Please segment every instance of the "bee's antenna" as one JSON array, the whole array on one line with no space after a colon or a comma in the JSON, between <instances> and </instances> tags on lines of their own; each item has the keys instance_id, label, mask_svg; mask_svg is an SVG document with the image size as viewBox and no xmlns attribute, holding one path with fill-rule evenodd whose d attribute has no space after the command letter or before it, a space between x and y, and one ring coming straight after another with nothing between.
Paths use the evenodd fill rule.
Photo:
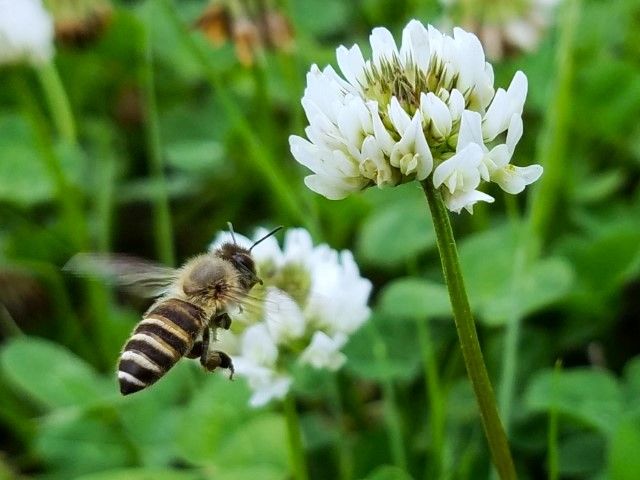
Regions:
<instances>
[{"instance_id":1,"label":"bee's antenna","mask_svg":"<svg viewBox=\"0 0 640 480\"><path fill-rule=\"evenodd\" d=\"M269 237L273 235L283 228L283 226L278 226L278 227L274 229L268 233L258 240L254 242L252 246L249 248L249 252L257 245L268 238Z\"/></svg>"},{"instance_id":2,"label":"bee's antenna","mask_svg":"<svg viewBox=\"0 0 640 480\"><path fill-rule=\"evenodd\" d=\"M231 222L227 222L228 227L234 244L237 245L237 244L232 223Z\"/></svg>"}]
</instances>

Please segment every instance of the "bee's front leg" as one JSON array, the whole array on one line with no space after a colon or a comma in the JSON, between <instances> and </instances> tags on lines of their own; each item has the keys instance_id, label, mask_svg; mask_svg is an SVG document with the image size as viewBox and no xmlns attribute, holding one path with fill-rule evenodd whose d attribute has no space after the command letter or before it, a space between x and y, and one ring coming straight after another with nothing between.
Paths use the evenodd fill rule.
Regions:
<instances>
[{"instance_id":1,"label":"bee's front leg","mask_svg":"<svg viewBox=\"0 0 640 480\"><path fill-rule=\"evenodd\" d=\"M230 379L232 379L234 374L234 367L231 358L225 353L221 351L213 350L210 351L212 332L212 327L208 326L203 332L202 347L200 354L200 364L208 371L213 371L218 367L230 370Z\"/></svg>"}]
</instances>

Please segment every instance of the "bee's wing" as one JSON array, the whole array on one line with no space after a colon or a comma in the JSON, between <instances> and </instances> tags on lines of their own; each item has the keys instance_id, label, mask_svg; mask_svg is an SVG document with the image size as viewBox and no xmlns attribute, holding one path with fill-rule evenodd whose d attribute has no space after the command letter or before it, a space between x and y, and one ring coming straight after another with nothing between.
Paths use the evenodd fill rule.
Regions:
<instances>
[{"instance_id":1,"label":"bee's wing","mask_svg":"<svg viewBox=\"0 0 640 480\"><path fill-rule=\"evenodd\" d=\"M70 259L63 269L79 275L99 277L109 282L123 287L135 294L142 297L154 298L166 294L178 275L178 270L135 257L124 255L85 253L80 253Z\"/></svg>"}]
</instances>

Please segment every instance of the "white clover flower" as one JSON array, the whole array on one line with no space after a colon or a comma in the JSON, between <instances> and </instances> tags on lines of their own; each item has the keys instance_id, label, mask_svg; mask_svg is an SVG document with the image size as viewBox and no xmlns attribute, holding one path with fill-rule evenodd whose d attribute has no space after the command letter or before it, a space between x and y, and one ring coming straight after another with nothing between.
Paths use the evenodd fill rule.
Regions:
<instances>
[{"instance_id":1,"label":"white clover flower","mask_svg":"<svg viewBox=\"0 0 640 480\"><path fill-rule=\"evenodd\" d=\"M365 60L359 47L338 47L336 55L343 78L330 65L321 70L314 64L307 75L307 84L302 102L309 124L305 131L307 138L290 136L290 148L295 159L314 173L304 179L310 189L330 199L340 199L372 185L384 186L429 179L442 193L449 210L459 212L464 208L470 212L477 201L493 202L493 198L477 189L485 182L495 182L508 193L517 193L542 175L542 167L514 167L509 163L522 133L521 117L527 90L527 76L518 71L507 90L494 90L492 66L485 61L483 48L475 35L456 27L453 37L443 34L432 26L425 26L413 19L404 29L399 49L390 32L383 28L375 28L370 37L372 58Z\"/></svg>"},{"instance_id":2,"label":"white clover flower","mask_svg":"<svg viewBox=\"0 0 640 480\"><path fill-rule=\"evenodd\" d=\"M263 301L258 316L248 310L234 317L233 332L220 332L220 340L228 349L234 363L237 375L245 378L253 393L250 401L253 406L263 405L274 399L282 398L289 390L292 381L287 372L287 365L294 361L319 369L337 370L348 360L341 351L348 339L371 315L367 303L372 287L371 282L362 277L350 251L337 252L326 245L314 245L310 235L305 229L291 229L286 232L282 250L273 236L254 246L252 253L257 265L258 274L264 283L264 287L255 287L250 295ZM215 249L225 242L234 241L229 233L220 233L209 248ZM235 233L238 244L248 247L254 242ZM260 229L254 235L255 240L261 238L268 231Z\"/></svg>"},{"instance_id":3,"label":"white clover flower","mask_svg":"<svg viewBox=\"0 0 640 480\"><path fill-rule=\"evenodd\" d=\"M53 46L54 28L52 18L43 6L41 0L0 0L0 64L17 63L24 61L36 65L48 62L52 58L54 50Z\"/></svg>"},{"instance_id":4,"label":"white clover flower","mask_svg":"<svg viewBox=\"0 0 640 480\"><path fill-rule=\"evenodd\" d=\"M314 332L314 334L309 345L305 349L300 356L300 361L310 365L318 369L328 369L333 371L337 370L345 363L347 358L340 350L347 343L347 336L343 334L338 334L333 338L321 331Z\"/></svg>"},{"instance_id":5,"label":"white clover flower","mask_svg":"<svg viewBox=\"0 0 640 480\"><path fill-rule=\"evenodd\" d=\"M236 374L246 378L253 393L249 403L256 407L264 405L273 399L282 399L288 391L292 380L289 376L278 373L275 369L278 353L278 348L272 339L266 326L261 323L248 327L242 336L239 355L233 357Z\"/></svg>"}]
</instances>

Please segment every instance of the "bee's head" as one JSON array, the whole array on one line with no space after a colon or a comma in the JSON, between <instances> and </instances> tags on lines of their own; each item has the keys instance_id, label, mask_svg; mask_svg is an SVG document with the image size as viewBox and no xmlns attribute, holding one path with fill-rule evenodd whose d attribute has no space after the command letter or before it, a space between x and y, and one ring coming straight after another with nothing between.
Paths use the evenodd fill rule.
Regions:
<instances>
[{"instance_id":1,"label":"bee's head","mask_svg":"<svg viewBox=\"0 0 640 480\"><path fill-rule=\"evenodd\" d=\"M255 263L251 255L251 250L257 245L280 230L281 226L276 228L259 239L255 241L251 247L247 249L242 247L237 244L234 233L232 223L227 223L234 243L227 242L220 247L218 255L222 258L230 262L236 269L239 273L239 280L242 286L248 290L258 283L262 284L262 280L257 276Z\"/></svg>"},{"instance_id":2,"label":"bee's head","mask_svg":"<svg viewBox=\"0 0 640 480\"><path fill-rule=\"evenodd\" d=\"M258 283L262 284L262 280L257 275L255 263L249 250L234 243L224 243L219 250L219 256L232 264L239 274L239 281L242 286L248 290Z\"/></svg>"}]
</instances>

